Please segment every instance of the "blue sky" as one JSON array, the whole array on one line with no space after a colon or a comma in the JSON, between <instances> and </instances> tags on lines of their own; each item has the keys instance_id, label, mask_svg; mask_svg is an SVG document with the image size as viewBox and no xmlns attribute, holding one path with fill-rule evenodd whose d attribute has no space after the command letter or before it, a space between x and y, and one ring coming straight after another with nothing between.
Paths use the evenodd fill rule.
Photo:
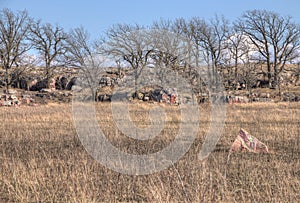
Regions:
<instances>
[{"instance_id":1,"label":"blue sky","mask_svg":"<svg viewBox=\"0 0 300 203\"><path fill-rule=\"evenodd\" d=\"M96 38L112 25L118 23L136 23L144 25L149 25L155 20L162 18L167 19L174 19L179 17L190 18L196 16L207 19L211 18L216 14L224 15L228 20L233 21L245 11L255 9L265 9L278 12L283 15L289 15L293 17L296 22L300 23L300 0L202 0L151 0L147 1L141 0L81 0L21 0L0 0L0 8L9 8L14 11L26 9L32 17L42 19L44 22L57 23L62 26L68 31L70 28L74 28L82 25L90 32L92 37Z\"/></svg>"}]
</instances>

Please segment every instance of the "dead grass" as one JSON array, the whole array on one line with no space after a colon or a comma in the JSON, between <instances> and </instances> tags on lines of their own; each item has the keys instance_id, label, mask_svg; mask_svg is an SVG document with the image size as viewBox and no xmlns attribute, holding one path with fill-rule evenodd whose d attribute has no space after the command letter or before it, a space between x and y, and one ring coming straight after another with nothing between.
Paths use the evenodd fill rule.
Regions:
<instances>
[{"instance_id":1,"label":"dead grass","mask_svg":"<svg viewBox=\"0 0 300 203\"><path fill-rule=\"evenodd\" d=\"M300 197L300 104L296 103L275 103L267 104L250 104L228 105L227 110L227 118L224 133L215 150L206 161L199 161L198 155L209 125L209 111L207 106L200 106L201 117L201 124L197 138L189 152L171 167L161 172L145 176L131 176L117 173L98 164L85 150L77 137L72 118L71 105L67 104L32 107L8 108L0 108L0 115L2 119L0 123L0 202L296 202ZM108 102L97 105L97 115L100 125L112 143L122 150L132 153L152 153L165 147L172 141L178 130L178 123L180 119L177 107L165 107L167 116L166 127L158 137L150 141L135 141L116 130ZM266 143L273 153L267 154L233 154L227 167L227 175L224 177L228 150L241 126L262 141ZM139 127L145 127L149 122L149 117L146 112L155 104L135 104L135 111L130 112L134 121Z\"/></svg>"}]
</instances>

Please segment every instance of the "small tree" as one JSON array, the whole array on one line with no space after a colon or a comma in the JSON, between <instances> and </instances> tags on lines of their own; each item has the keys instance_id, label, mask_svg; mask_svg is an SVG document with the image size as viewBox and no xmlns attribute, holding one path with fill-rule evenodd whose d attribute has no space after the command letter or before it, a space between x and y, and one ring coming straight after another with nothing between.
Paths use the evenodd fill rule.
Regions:
<instances>
[{"instance_id":1,"label":"small tree","mask_svg":"<svg viewBox=\"0 0 300 203\"><path fill-rule=\"evenodd\" d=\"M238 74L238 70L239 66L243 61L244 63L243 59L249 58L249 52L251 51L249 45L249 40L243 33L239 33L236 29L233 29L232 32L231 36L229 36L226 43L227 43L227 47L229 60L229 64L233 66L233 73L231 73L234 78L237 78Z\"/></svg>"},{"instance_id":2,"label":"small tree","mask_svg":"<svg viewBox=\"0 0 300 203\"><path fill-rule=\"evenodd\" d=\"M148 64L151 57L151 53L153 52L153 44L148 31L142 27L138 25L117 24L107 31L106 34L107 38L103 40L103 44L101 52L103 54L116 59L114 60L121 60L127 62L134 71L135 81L135 87L137 87L137 81L143 70Z\"/></svg>"},{"instance_id":3,"label":"small tree","mask_svg":"<svg viewBox=\"0 0 300 203\"><path fill-rule=\"evenodd\" d=\"M65 33L62 28L57 25L53 27L51 24L43 24L39 21L31 23L33 24L30 27L30 34L29 38L34 48L39 52L42 57L44 61L45 70L45 74L47 82L49 88L50 81L53 74L52 69L57 66L63 65L63 61L59 61L59 57L63 56L66 52L66 47L65 42L67 37Z\"/></svg>"},{"instance_id":4,"label":"small tree","mask_svg":"<svg viewBox=\"0 0 300 203\"><path fill-rule=\"evenodd\" d=\"M94 59L96 50L94 44L90 40L90 34L83 27L79 27L74 29L73 29L69 32L67 36L66 43L67 53L66 51L65 56L66 64L75 67L83 68L88 64L86 63L90 63L94 64L95 63Z\"/></svg>"},{"instance_id":5,"label":"small tree","mask_svg":"<svg viewBox=\"0 0 300 203\"><path fill-rule=\"evenodd\" d=\"M300 29L298 25L292 21L292 17L285 17L281 16L277 13L264 10L252 10L244 13L240 19L236 22L236 26L239 30L247 35L259 53L258 57L260 60L264 60L267 66L268 76L270 87L278 88L280 76L280 74L284 68L287 62L292 60L297 57L297 50L300 46ZM274 85L271 85L273 81Z\"/></svg>"},{"instance_id":6,"label":"small tree","mask_svg":"<svg viewBox=\"0 0 300 203\"><path fill-rule=\"evenodd\" d=\"M65 61L68 66L80 68L80 72L82 77L84 77L84 81L88 83L86 85L91 91L93 95L93 98L95 98L95 87L98 83L97 81L101 75L101 69L98 69L102 66L103 59L99 58L100 56L96 54L95 43L91 42L89 33L82 27L77 28L73 29L68 33L66 41L66 47L67 51L65 54Z\"/></svg>"},{"instance_id":7,"label":"small tree","mask_svg":"<svg viewBox=\"0 0 300 203\"><path fill-rule=\"evenodd\" d=\"M226 42L228 38L229 33L229 29L228 22L224 17L220 18L217 16L209 22L202 20L202 22L198 24L200 26L195 28L197 31L198 41L199 45L202 49L203 55L206 62L208 68L207 70L209 81L211 81L211 84L217 86L221 82L218 76L221 70L221 66L224 61L224 52L227 48Z\"/></svg>"},{"instance_id":8,"label":"small tree","mask_svg":"<svg viewBox=\"0 0 300 203\"><path fill-rule=\"evenodd\" d=\"M0 64L5 70L5 84L7 91L10 85L14 82L15 77L12 77L14 72L18 73L22 70L18 70L18 69L25 66L21 66L22 58L26 52L30 49L30 45L26 41L26 39L29 27L29 23L30 19L26 11L23 11L15 13L7 9L3 9L5 10L0 11ZM12 68L14 65L16 69L12 70Z\"/></svg>"}]
</instances>

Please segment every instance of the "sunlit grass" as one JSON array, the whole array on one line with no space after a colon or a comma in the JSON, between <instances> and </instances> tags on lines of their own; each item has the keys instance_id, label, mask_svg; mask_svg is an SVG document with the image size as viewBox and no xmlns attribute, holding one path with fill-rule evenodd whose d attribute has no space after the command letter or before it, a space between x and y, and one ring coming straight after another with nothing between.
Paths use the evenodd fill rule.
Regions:
<instances>
[{"instance_id":1,"label":"sunlit grass","mask_svg":"<svg viewBox=\"0 0 300 203\"><path fill-rule=\"evenodd\" d=\"M227 116L223 135L219 141L215 150L206 161L199 161L198 154L209 126L210 114L207 105L200 106L200 128L196 139L190 151L176 163L163 171L146 176L131 176L117 173L106 168L98 163L87 153L77 137L72 117L72 106L68 104L53 104L45 106L10 108L4 107L0 108L0 114L2 121L0 125L0 202L7 202L254 202L294 202L300 198L300 117L300 103L256 103L250 104L227 105ZM181 117L177 107L160 104L167 114L165 127L155 139L147 141L136 141L127 137L117 130L111 114L109 103L101 103L96 106L99 125L112 143L123 151L139 154L144 153L151 153L161 150L171 142L176 135ZM228 151L240 128L243 128L269 146L271 154L258 154L240 153L232 154L228 164L226 165ZM138 103L129 107L132 119L138 127L147 127L149 120L148 110L158 104L142 104ZM227 166L227 172L225 178L225 170Z\"/></svg>"}]
</instances>

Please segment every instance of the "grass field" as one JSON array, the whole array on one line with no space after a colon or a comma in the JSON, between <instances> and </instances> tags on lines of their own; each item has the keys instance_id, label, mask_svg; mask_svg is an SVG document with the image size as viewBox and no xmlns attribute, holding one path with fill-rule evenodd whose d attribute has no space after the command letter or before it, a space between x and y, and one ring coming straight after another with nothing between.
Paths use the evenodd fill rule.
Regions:
<instances>
[{"instance_id":1,"label":"grass field","mask_svg":"<svg viewBox=\"0 0 300 203\"><path fill-rule=\"evenodd\" d=\"M299 202L300 195L300 103L252 103L254 104L227 105L227 117L223 135L219 141L215 150L205 161L199 161L198 155L206 133L208 129L210 116L209 107L204 105L199 106L201 123L197 137L190 150L176 163L163 171L149 175L139 176L132 176L118 173L106 168L95 161L85 150L77 136L72 118L72 104L50 104L46 106L10 108L0 107L0 174L0 202ZM150 141L134 141L122 135L115 127L108 103L97 104L97 116L99 124L111 142L120 149L133 153L150 153L161 150L170 143L176 135L180 118L177 107L165 106L167 114L167 119L165 128L158 137ZM271 153L267 154L237 153L232 154L229 162L226 166L228 151L240 128L244 128L269 146ZM131 115L137 126L146 126L149 122L149 116L145 112L155 104L135 104L132 108Z\"/></svg>"}]
</instances>

